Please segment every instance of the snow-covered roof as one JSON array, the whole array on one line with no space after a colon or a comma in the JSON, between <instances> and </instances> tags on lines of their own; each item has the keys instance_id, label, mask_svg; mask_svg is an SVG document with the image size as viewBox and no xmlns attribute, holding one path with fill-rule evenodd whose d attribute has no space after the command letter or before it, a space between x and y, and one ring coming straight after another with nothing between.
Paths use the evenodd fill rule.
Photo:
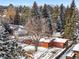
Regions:
<instances>
[{"instance_id":1,"label":"snow-covered roof","mask_svg":"<svg viewBox=\"0 0 79 59\"><path fill-rule=\"evenodd\" d=\"M25 59L25 57L21 56L20 56L16 59ZM0 59L6 59L4 57L0 57Z\"/></svg>"},{"instance_id":2,"label":"snow-covered roof","mask_svg":"<svg viewBox=\"0 0 79 59\"><path fill-rule=\"evenodd\" d=\"M2 57L0 57L0 59L5 59Z\"/></svg>"},{"instance_id":3,"label":"snow-covered roof","mask_svg":"<svg viewBox=\"0 0 79 59\"><path fill-rule=\"evenodd\" d=\"M44 55L47 51L47 49L46 48L38 47L38 51L36 53L35 51L34 58L35 59L41 59L39 58L43 56L41 55Z\"/></svg>"},{"instance_id":4,"label":"snow-covered roof","mask_svg":"<svg viewBox=\"0 0 79 59\"><path fill-rule=\"evenodd\" d=\"M52 40L52 38L46 38L48 39L44 38L41 38L39 42L51 42Z\"/></svg>"},{"instance_id":5,"label":"snow-covered roof","mask_svg":"<svg viewBox=\"0 0 79 59\"><path fill-rule=\"evenodd\" d=\"M54 34L53 32L53 37L61 37L61 33L59 32L55 32Z\"/></svg>"},{"instance_id":6,"label":"snow-covered roof","mask_svg":"<svg viewBox=\"0 0 79 59\"><path fill-rule=\"evenodd\" d=\"M10 28L14 30L19 28L19 26L17 25L9 24L10 26Z\"/></svg>"},{"instance_id":7,"label":"snow-covered roof","mask_svg":"<svg viewBox=\"0 0 79 59\"><path fill-rule=\"evenodd\" d=\"M35 50L35 47L30 45L27 46L22 49L26 50L24 51Z\"/></svg>"},{"instance_id":8,"label":"snow-covered roof","mask_svg":"<svg viewBox=\"0 0 79 59\"><path fill-rule=\"evenodd\" d=\"M26 36L20 36L22 37L18 37L18 39L24 41L22 40L32 39L32 37Z\"/></svg>"},{"instance_id":9,"label":"snow-covered roof","mask_svg":"<svg viewBox=\"0 0 79 59\"><path fill-rule=\"evenodd\" d=\"M70 51L67 55L67 56L72 57L74 55L73 50L71 53Z\"/></svg>"},{"instance_id":10,"label":"snow-covered roof","mask_svg":"<svg viewBox=\"0 0 79 59\"><path fill-rule=\"evenodd\" d=\"M63 43L67 42L68 39L58 38L53 38L56 39L52 41L55 42L59 42Z\"/></svg>"},{"instance_id":11,"label":"snow-covered roof","mask_svg":"<svg viewBox=\"0 0 79 59\"><path fill-rule=\"evenodd\" d=\"M23 43L19 43L17 44L23 48L27 46L28 45Z\"/></svg>"},{"instance_id":12,"label":"snow-covered roof","mask_svg":"<svg viewBox=\"0 0 79 59\"><path fill-rule=\"evenodd\" d=\"M76 44L73 49L73 51L78 51L79 53L79 44Z\"/></svg>"},{"instance_id":13,"label":"snow-covered roof","mask_svg":"<svg viewBox=\"0 0 79 59\"><path fill-rule=\"evenodd\" d=\"M15 39L15 36L10 36L10 38Z\"/></svg>"},{"instance_id":14,"label":"snow-covered roof","mask_svg":"<svg viewBox=\"0 0 79 59\"><path fill-rule=\"evenodd\" d=\"M19 24L19 28L23 28L24 30L24 26L20 25Z\"/></svg>"},{"instance_id":15,"label":"snow-covered roof","mask_svg":"<svg viewBox=\"0 0 79 59\"><path fill-rule=\"evenodd\" d=\"M14 34L20 35L24 35L28 32L24 29L18 28L18 30L14 31Z\"/></svg>"},{"instance_id":16,"label":"snow-covered roof","mask_svg":"<svg viewBox=\"0 0 79 59\"><path fill-rule=\"evenodd\" d=\"M52 48L48 48L50 49L42 47L38 47L38 50L36 52L35 51L33 55L34 59L49 59L51 57L52 58L56 56L57 55L59 55L57 54L63 50L64 49L54 47ZM25 51L31 51L29 50L34 51L35 50L35 46L25 44L21 43L19 43L20 47L21 45L22 47ZM55 51L57 53L52 53Z\"/></svg>"},{"instance_id":17,"label":"snow-covered roof","mask_svg":"<svg viewBox=\"0 0 79 59\"><path fill-rule=\"evenodd\" d=\"M9 24L11 29L19 29L17 28L25 29L24 26L20 25L17 25Z\"/></svg>"},{"instance_id":18,"label":"snow-covered roof","mask_svg":"<svg viewBox=\"0 0 79 59\"><path fill-rule=\"evenodd\" d=\"M4 17L6 17L6 15L1 16Z\"/></svg>"},{"instance_id":19,"label":"snow-covered roof","mask_svg":"<svg viewBox=\"0 0 79 59\"><path fill-rule=\"evenodd\" d=\"M23 48L23 49L27 51L31 50L35 50L35 46L31 45L27 45L27 46ZM38 48L39 51L46 49L47 48L39 47Z\"/></svg>"},{"instance_id":20,"label":"snow-covered roof","mask_svg":"<svg viewBox=\"0 0 79 59\"><path fill-rule=\"evenodd\" d=\"M25 57L23 56L19 56L18 59L25 59Z\"/></svg>"},{"instance_id":21,"label":"snow-covered roof","mask_svg":"<svg viewBox=\"0 0 79 59\"><path fill-rule=\"evenodd\" d=\"M52 37L54 38L46 38L48 39L44 38L41 38L39 42L51 42L53 39L53 42L59 42L63 43L67 42L68 39L58 38Z\"/></svg>"},{"instance_id":22,"label":"snow-covered roof","mask_svg":"<svg viewBox=\"0 0 79 59\"><path fill-rule=\"evenodd\" d=\"M26 30L20 28L19 27L17 31L20 32L25 32Z\"/></svg>"},{"instance_id":23,"label":"snow-covered roof","mask_svg":"<svg viewBox=\"0 0 79 59\"><path fill-rule=\"evenodd\" d=\"M39 51L35 52L34 57L34 59L51 59L56 56L58 53L59 51L60 53L62 49L53 47L53 48L46 49ZM52 53L55 51L56 51L56 53ZM54 58L54 59L55 59L56 58Z\"/></svg>"}]
</instances>

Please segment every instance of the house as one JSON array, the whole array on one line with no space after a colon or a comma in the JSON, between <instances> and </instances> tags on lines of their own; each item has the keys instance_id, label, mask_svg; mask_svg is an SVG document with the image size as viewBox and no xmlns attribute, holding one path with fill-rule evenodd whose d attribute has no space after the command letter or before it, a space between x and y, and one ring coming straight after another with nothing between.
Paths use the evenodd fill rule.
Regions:
<instances>
[{"instance_id":1,"label":"house","mask_svg":"<svg viewBox=\"0 0 79 59\"><path fill-rule=\"evenodd\" d=\"M14 31L14 35L15 34L19 36L25 36L27 32L26 31L25 29L18 28L18 30Z\"/></svg>"},{"instance_id":2,"label":"house","mask_svg":"<svg viewBox=\"0 0 79 59\"><path fill-rule=\"evenodd\" d=\"M46 47L44 48L52 47L65 48L68 46L68 39L56 38L41 38L39 41L39 46Z\"/></svg>"},{"instance_id":3,"label":"house","mask_svg":"<svg viewBox=\"0 0 79 59\"><path fill-rule=\"evenodd\" d=\"M74 55L73 51L72 51L68 53L66 57L66 59L75 59L75 53Z\"/></svg>"},{"instance_id":4,"label":"house","mask_svg":"<svg viewBox=\"0 0 79 59\"><path fill-rule=\"evenodd\" d=\"M76 44L73 49L74 52L77 58L79 59L79 44Z\"/></svg>"},{"instance_id":5,"label":"house","mask_svg":"<svg viewBox=\"0 0 79 59\"><path fill-rule=\"evenodd\" d=\"M54 40L52 40L51 44L53 45L51 46L62 48L66 48L68 45L68 39L58 38L54 38Z\"/></svg>"},{"instance_id":6,"label":"house","mask_svg":"<svg viewBox=\"0 0 79 59\"><path fill-rule=\"evenodd\" d=\"M41 38L39 41L38 46L45 47L45 48L52 47L64 48L68 46L68 39L56 38ZM33 42L31 38L27 39L24 39L23 43L35 45L37 44Z\"/></svg>"}]
</instances>

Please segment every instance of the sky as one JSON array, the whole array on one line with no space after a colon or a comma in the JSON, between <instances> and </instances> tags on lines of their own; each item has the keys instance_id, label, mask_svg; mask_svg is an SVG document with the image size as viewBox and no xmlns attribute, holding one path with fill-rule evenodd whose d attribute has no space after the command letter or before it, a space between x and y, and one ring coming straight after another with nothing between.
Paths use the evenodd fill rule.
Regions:
<instances>
[{"instance_id":1,"label":"sky","mask_svg":"<svg viewBox=\"0 0 79 59\"><path fill-rule=\"evenodd\" d=\"M70 5L72 1L73 0L0 0L0 5L4 5L5 6L11 4L13 4L15 6L19 6L20 5L24 6L24 5L28 6L32 6L34 1L36 1L38 5L42 5L46 4L53 5L61 5L63 3L64 6ZM78 8L79 6L79 0L75 0L75 3Z\"/></svg>"}]
</instances>

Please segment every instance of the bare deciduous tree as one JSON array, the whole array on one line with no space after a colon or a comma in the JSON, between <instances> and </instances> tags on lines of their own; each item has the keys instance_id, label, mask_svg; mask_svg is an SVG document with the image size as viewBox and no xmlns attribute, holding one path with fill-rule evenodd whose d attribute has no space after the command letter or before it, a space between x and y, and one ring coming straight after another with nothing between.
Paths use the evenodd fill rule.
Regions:
<instances>
[{"instance_id":1,"label":"bare deciduous tree","mask_svg":"<svg viewBox=\"0 0 79 59\"><path fill-rule=\"evenodd\" d=\"M32 19L30 19L28 20L27 29L30 35L31 33L33 40L33 41L35 44L35 50L36 52L39 44L40 37L42 34L42 30L41 19L39 9L35 1L32 9Z\"/></svg>"}]
</instances>

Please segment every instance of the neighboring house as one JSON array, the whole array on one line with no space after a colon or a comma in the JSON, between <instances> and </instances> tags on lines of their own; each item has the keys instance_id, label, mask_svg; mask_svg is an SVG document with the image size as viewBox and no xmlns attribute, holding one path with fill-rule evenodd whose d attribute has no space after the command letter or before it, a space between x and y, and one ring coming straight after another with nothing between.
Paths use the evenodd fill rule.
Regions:
<instances>
[{"instance_id":1,"label":"neighboring house","mask_svg":"<svg viewBox=\"0 0 79 59\"><path fill-rule=\"evenodd\" d=\"M14 31L14 34L17 34L19 36L25 36L26 34L26 30L24 29L18 28L18 30Z\"/></svg>"},{"instance_id":2,"label":"neighboring house","mask_svg":"<svg viewBox=\"0 0 79 59\"><path fill-rule=\"evenodd\" d=\"M73 49L74 52L77 58L79 59L79 43L75 45Z\"/></svg>"},{"instance_id":3,"label":"neighboring house","mask_svg":"<svg viewBox=\"0 0 79 59\"><path fill-rule=\"evenodd\" d=\"M47 48L52 47L64 48L68 47L68 39L58 38L41 38L39 41L39 46ZM33 44L35 47L36 43L32 42L32 39L25 39L23 42L23 43L28 44Z\"/></svg>"}]
</instances>

